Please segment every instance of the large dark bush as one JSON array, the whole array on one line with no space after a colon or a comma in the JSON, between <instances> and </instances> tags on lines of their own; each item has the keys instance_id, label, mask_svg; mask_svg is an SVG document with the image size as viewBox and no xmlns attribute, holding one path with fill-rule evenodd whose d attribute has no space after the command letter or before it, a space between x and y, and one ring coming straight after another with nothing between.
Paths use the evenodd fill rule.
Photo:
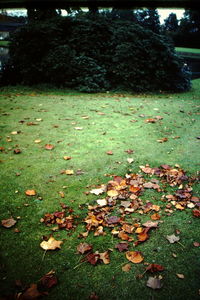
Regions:
<instances>
[{"instance_id":1,"label":"large dark bush","mask_svg":"<svg viewBox=\"0 0 200 300\"><path fill-rule=\"evenodd\" d=\"M162 36L156 34L149 30L143 28L131 21L113 20L108 16L83 14L82 15L71 17L58 17L44 22L35 22L31 23L20 30L13 35L10 48L10 61L8 67L5 68L3 79L5 83L13 79L13 82L26 84L49 83L59 86L71 87L83 91L92 92L101 91L109 89L123 89L140 92L158 90L184 91L190 88L190 75L188 71L184 69L182 60L176 55L174 49L168 41Z\"/></svg>"}]
</instances>

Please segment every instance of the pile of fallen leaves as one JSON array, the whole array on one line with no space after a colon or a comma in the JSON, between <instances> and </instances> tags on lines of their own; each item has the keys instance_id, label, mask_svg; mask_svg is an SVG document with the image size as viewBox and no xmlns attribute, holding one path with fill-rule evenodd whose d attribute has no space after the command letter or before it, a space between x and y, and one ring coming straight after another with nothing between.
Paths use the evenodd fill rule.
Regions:
<instances>
[{"instance_id":1,"label":"pile of fallen leaves","mask_svg":"<svg viewBox=\"0 0 200 300\"><path fill-rule=\"evenodd\" d=\"M85 224L85 232L80 233L78 237L86 239L91 232L95 237L105 235L109 232L119 240L114 247L120 252L125 252L125 256L127 260L135 264L143 262L144 258L143 254L139 251L132 251L128 249L133 245L135 247L149 239L152 230L157 230L162 222L161 217L164 215L170 215L178 210L192 209L192 213L194 217L200 217L200 201L198 197L193 196L193 190L192 185L196 182L197 178L187 176L185 171L178 165L174 167L167 165L162 165L158 168L152 168L148 165L144 166L140 166L140 173L134 173L126 174L124 178L120 176L115 176L106 184L102 184L89 192L97 196L104 195L103 198L95 200L96 205L88 205L88 211L86 217L82 220ZM93 245L89 244L85 242L81 242L77 247L78 254L83 255L82 262L87 262L93 265L100 263L110 264L110 253L115 249L107 249L105 252L93 251ZM66 216L66 209L72 213L71 209L62 204L62 211L51 214L47 213L40 221L48 226L52 225L56 225L55 229L63 229L70 230L75 228L74 221L74 216L70 215ZM163 204L159 205L147 200L145 201L140 198L144 193L148 189L154 190L160 193L160 200ZM62 241L57 241L51 236L47 242L47 246L43 247L44 242L41 243L41 247L46 250L54 250L60 247ZM152 273L165 270L163 266L156 264L143 263L147 265L144 274L148 271ZM146 285L155 289L162 286L159 277L150 277ZM165 237L171 243L178 242L180 238L174 234ZM149 220L142 224L137 215L150 215ZM173 194L167 194L165 189L169 186L174 189ZM131 264L124 265L122 270L127 272L131 269ZM50 243L58 243L59 245L52 248Z\"/></svg>"}]
</instances>

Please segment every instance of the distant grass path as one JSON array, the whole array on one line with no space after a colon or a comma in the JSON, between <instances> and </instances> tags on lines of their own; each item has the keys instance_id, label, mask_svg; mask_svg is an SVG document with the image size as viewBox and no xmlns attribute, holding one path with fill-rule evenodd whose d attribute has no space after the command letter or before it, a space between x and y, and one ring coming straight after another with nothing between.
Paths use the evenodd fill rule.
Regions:
<instances>
[{"instance_id":1,"label":"distant grass path","mask_svg":"<svg viewBox=\"0 0 200 300\"><path fill-rule=\"evenodd\" d=\"M149 275L146 274L139 280L136 276L144 272L145 264L133 265L129 273L122 271L121 267L129 262L123 252L119 253L114 247L120 240L107 232L105 236L94 237L91 232L86 240L78 238L78 234L86 230L83 222L88 210L88 204L95 205L97 200L105 195L94 196L88 192L97 185L108 182L115 175L123 176L127 173L138 173L139 166L147 164L155 168L162 164L179 165L191 175L197 176L200 158L199 146L200 126L200 80L194 80L192 90L186 93L178 94L159 93L155 94L104 93L94 94L78 93L74 91L42 88L8 87L0 88L0 102L1 132L0 147L1 185L0 220L12 217L18 221L14 228L6 229L0 226L1 242L1 270L0 275L2 295L14 292L15 280L20 280L26 285L35 282L52 269L56 271L60 283L49 292L48 300L88 300L92 292L96 293L100 300L121 300L132 299L136 300L199 299L199 247L194 247L193 242L200 242L199 233L199 219L193 217L190 208L183 211L175 211L169 216L166 211L162 213L158 230L152 230L150 239L134 248L132 242L129 249L141 251L145 258L145 263L156 263L164 266L162 290L156 292L145 286ZM78 221L76 231L53 231L39 221L45 214L61 210L61 202L73 209ZM76 249L77 245L85 241L94 245L94 250L102 252L110 248L111 264L93 266L87 263L81 263L81 258ZM43 238L48 238L51 234L58 240L64 240L61 250L44 252L39 246ZM149 202L162 206L161 195L173 192L173 188L164 187L164 192L156 193L150 189L141 197L144 203ZM130 223L138 223L148 221L150 216L135 213L130 215ZM171 235L178 232L180 243L170 244L166 239L166 235ZM25 196L25 190L36 189L37 196ZM200 194L199 186L193 185L193 191L196 196ZM54 144L54 150L45 150L45 144ZM74 175L65 175L62 170L74 170ZM155 123L148 123L144 120L157 118ZM177 274L184 274L185 279L178 279ZM21 153L15 154L14 149L20 149ZM126 158L134 158L133 162L129 163ZM65 160L63 156L70 156L71 160ZM107 151L112 151L113 155L108 155ZM163 138L167 142L160 143Z\"/></svg>"}]
</instances>

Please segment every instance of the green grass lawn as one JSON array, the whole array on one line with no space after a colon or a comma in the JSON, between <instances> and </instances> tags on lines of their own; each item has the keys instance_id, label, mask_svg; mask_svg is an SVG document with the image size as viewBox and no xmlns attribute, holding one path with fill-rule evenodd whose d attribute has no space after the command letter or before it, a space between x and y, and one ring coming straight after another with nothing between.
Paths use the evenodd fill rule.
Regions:
<instances>
[{"instance_id":1,"label":"green grass lawn","mask_svg":"<svg viewBox=\"0 0 200 300\"><path fill-rule=\"evenodd\" d=\"M7 47L9 45L9 41L0 41L0 47Z\"/></svg>"},{"instance_id":2,"label":"green grass lawn","mask_svg":"<svg viewBox=\"0 0 200 300\"><path fill-rule=\"evenodd\" d=\"M97 196L87 193L96 186L111 180L113 175L125 176L126 173L139 172L139 166L148 164L152 167L158 167L163 164L173 165L178 164L191 176L197 176L199 168L199 146L200 92L200 80L194 80L192 91L180 94L141 94L113 93L85 94L65 90L37 89L14 87L0 88L1 114L1 140L0 144L1 180L1 220L13 217L17 222L15 226L8 229L1 226L1 261L0 265L1 285L1 296L16 292L15 281L20 280L26 286L37 281L50 270L55 270L58 278L58 284L50 290L48 299L98 299L91 295L94 291L101 300L132 299L138 300L161 299L199 299L200 258L199 253L200 248L193 245L194 241L200 243L199 226L199 218L192 217L192 210L188 208L183 211L176 210L168 217L163 208L160 212L162 221L157 229L151 231L150 239L134 248L130 241L130 250L137 250L143 252L144 260L141 264L133 264L129 272L122 272L122 266L129 262L123 253L116 251L115 246L120 240L110 234L109 230L105 229L107 235L94 238L91 232L85 240L78 238L78 234L85 231L84 219L88 213L87 204L94 205L99 198L105 198L105 194ZM74 210L73 214L78 216L76 229L69 231L61 230L53 232L39 220L46 214L61 210L60 202L64 203ZM94 251L104 252L108 249L114 249L110 253L110 264L99 264L95 266L88 263L81 263L82 256L77 253L77 245L84 241L93 245ZM155 263L164 266L165 270L149 276L161 275L162 289L153 290L146 286L149 274L145 274L140 280L137 276L145 271L145 263ZM45 251L39 246L45 236L49 237L50 234L63 242L59 251ZM163 193L171 193L178 188L167 187L165 192L146 191L141 197L145 201L151 201L155 204L163 205L160 199ZM149 215L134 213L129 215L131 222L143 222L150 219ZM166 239L166 235L171 235L178 232L180 243L170 244ZM145 120L158 116L164 117L155 123L146 123ZM25 196L25 190L36 190L37 196ZM74 175L61 174L61 170L74 170ZM198 185L194 184L193 189L194 195L199 196ZM43 147L47 144L55 145L53 150L47 150ZM168 138L167 142L159 143L157 139ZM129 149L135 150L131 155L124 151ZM126 158L133 158L134 162L129 164ZM176 274L184 274L184 279L178 278ZM15 154L13 149L20 149L21 153ZM71 160L64 160L63 156L71 156ZM112 151L114 155L108 155L106 151ZM64 192L64 199L59 193Z\"/></svg>"}]
</instances>

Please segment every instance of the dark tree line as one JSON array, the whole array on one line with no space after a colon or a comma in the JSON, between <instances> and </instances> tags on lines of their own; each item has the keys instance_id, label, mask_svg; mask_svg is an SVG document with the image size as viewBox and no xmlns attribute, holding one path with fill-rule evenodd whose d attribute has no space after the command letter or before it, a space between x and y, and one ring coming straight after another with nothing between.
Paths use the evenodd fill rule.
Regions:
<instances>
[{"instance_id":1,"label":"dark tree line","mask_svg":"<svg viewBox=\"0 0 200 300\"><path fill-rule=\"evenodd\" d=\"M58 10L33 10L28 12L29 21L27 25L16 31L11 37L9 63L3 68L2 84L19 83L31 85L35 84L46 83L62 87L67 87L89 92L93 92L118 89L138 92L167 90L172 91L184 91L190 89L190 73L184 68L184 64L180 57L176 54L174 48L164 35L159 35L159 18L156 10L137 11L137 23L132 21L136 16L130 11L122 11L114 10L101 12L92 8L87 13L76 9L76 13L72 12L66 17L61 16ZM143 19L145 20L142 26Z\"/></svg>"}]
</instances>

